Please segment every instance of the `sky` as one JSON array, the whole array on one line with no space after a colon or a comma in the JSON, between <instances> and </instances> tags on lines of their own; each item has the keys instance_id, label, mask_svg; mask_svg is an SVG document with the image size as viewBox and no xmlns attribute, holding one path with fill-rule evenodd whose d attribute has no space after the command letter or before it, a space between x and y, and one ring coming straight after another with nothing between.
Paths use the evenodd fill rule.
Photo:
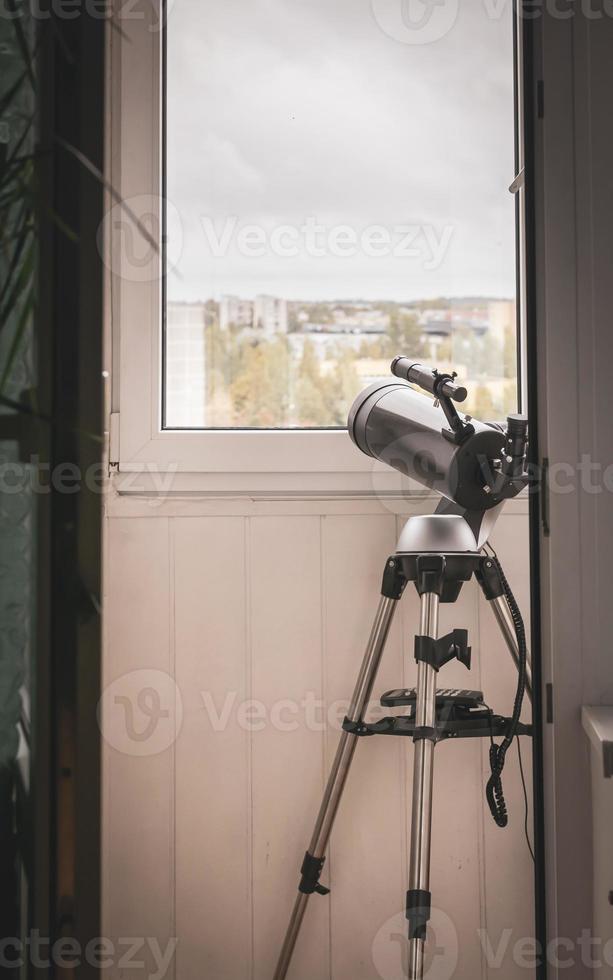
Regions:
<instances>
[{"instance_id":1,"label":"sky","mask_svg":"<svg viewBox=\"0 0 613 980\"><path fill-rule=\"evenodd\" d=\"M439 296L514 295L514 208L508 188L514 176L511 0L442 0L430 11L419 0L174 0L168 14L167 188L169 243L168 296L175 300L199 300L227 293L249 298L261 293L306 300L345 298L407 300Z\"/></svg>"}]
</instances>

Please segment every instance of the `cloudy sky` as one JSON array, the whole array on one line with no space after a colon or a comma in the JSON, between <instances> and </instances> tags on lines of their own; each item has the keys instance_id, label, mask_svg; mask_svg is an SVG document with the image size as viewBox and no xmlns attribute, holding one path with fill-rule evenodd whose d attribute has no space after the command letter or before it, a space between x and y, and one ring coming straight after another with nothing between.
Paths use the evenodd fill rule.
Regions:
<instances>
[{"instance_id":1,"label":"cloudy sky","mask_svg":"<svg viewBox=\"0 0 613 980\"><path fill-rule=\"evenodd\" d=\"M368 298L408 299L441 295L512 296L514 289L513 200L507 189L513 177L513 137L511 0L443 0L429 12L419 0L174 0L168 19L168 144L169 254L177 272L168 278L170 299L202 299L228 292L250 298L260 291L295 299ZM411 43L423 18L423 35L427 43Z\"/></svg>"}]
</instances>

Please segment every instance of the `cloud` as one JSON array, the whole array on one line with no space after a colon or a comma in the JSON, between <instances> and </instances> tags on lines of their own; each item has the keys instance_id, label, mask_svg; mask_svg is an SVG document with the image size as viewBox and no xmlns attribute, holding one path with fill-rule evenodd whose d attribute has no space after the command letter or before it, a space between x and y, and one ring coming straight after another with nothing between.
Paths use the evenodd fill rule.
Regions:
<instances>
[{"instance_id":1,"label":"cloud","mask_svg":"<svg viewBox=\"0 0 613 980\"><path fill-rule=\"evenodd\" d=\"M173 298L198 298L226 291L247 295L266 290L290 297L320 298L354 295L397 298L444 293L512 294L514 286L514 208L507 188L513 177L512 33L510 4L486 7L483 0L463 0L454 28L437 43L414 47L394 41L379 28L367 0L183 0L176 0L169 19L168 110L168 195L183 217L185 239L180 280L168 284ZM455 230L443 267L435 271L409 269L398 260L314 258L302 254L294 259L241 257L233 252L214 261L201 232L202 215L221 221L235 214L241 223L300 225L309 214L328 225L346 224L359 229L371 224L425 223Z\"/></svg>"}]
</instances>

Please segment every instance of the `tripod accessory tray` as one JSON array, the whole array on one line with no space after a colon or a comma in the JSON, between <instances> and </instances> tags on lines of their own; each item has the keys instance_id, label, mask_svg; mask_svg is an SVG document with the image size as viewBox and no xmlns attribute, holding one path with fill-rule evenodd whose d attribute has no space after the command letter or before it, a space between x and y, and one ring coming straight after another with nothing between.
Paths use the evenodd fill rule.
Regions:
<instances>
[{"instance_id":1,"label":"tripod accessory tray","mask_svg":"<svg viewBox=\"0 0 613 980\"><path fill-rule=\"evenodd\" d=\"M463 705L469 708L483 707L483 693L479 691L468 690L464 689L445 688L436 690L436 701L437 707L452 704ZM380 701L381 705L385 707L415 706L417 693L415 688L407 689L394 689L382 694Z\"/></svg>"},{"instance_id":2,"label":"tripod accessory tray","mask_svg":"<svg viewBox=\"0 0 613 980\"><path fill-rule=\"evenodd\" d=\"M482 692L459 689L436 689L436 727L431 736L435 742L451 738L498 737L506 734L511 719L494 713L484 704ZM375 722L353 721L346 718L342 726L344 730L360 737L375 735L393 735L419 738L425 735L415 726L415 711L417 692L415 688L407 689L395 689L387 692L380 698L383 707L404 706L410 708L406 715L385 717ZM532 735L532 726L519 723L517 734Z\"/></svg>"}]
</instances>

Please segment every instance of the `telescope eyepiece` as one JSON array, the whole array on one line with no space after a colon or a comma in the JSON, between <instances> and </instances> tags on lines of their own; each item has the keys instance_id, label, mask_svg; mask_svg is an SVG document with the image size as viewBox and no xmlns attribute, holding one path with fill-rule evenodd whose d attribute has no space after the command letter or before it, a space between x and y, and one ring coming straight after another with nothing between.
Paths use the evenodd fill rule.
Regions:
<instances>
[{"instance_id":1,"label":"telescope eyepiece","mask_svg":"<svg viewBox=\"0 0 613 980\"><path fill-rule=\"evenodd\" d=\"M504 452L505 456L502 468L502 472L510 478L515 478L523 472L528 436L528 420L526 416L518 414L512 414L507 417L507 425Z\"/></svg>"},{"instance_id":2,"label":"telescope eyepiece","mask_svg":"<svg viewBox=\"0 0 613 980\"><path fill-rule=\"evenodd\" d=\"M526 437L528 429L528 421L527 416L518 414L512 414L507 417L507 432L509 436L517 437L521 436Z\"/></svg>"}]
</instances>

